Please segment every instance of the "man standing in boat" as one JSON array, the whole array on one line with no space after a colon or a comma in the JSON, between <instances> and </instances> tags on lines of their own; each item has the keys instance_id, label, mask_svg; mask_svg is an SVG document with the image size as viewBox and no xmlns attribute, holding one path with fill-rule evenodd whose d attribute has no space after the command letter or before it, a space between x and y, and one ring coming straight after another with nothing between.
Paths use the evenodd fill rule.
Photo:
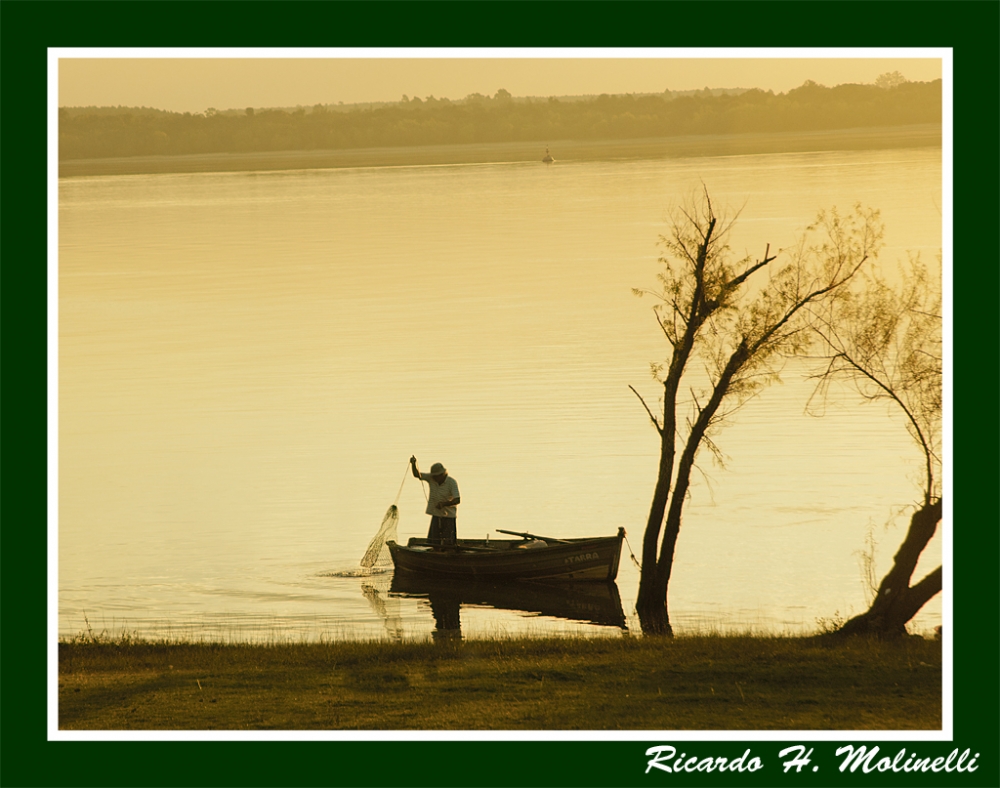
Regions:
<instances>
[{"instance_id":1,"label":"man standing in boat","mask_svg":"<svg viewBox=\"0 0 1000 788\"><path fill-rule=\"evenodd\" d=\"M411 470L414 477L428 482L429 494L426 513L432 516L427 539L439 545L455 545L457 537L457 507L460 503L459 489L456 480L448 475L446 468L440 463L434 463L427 474L419 472L415 456L410 457Z\"/></svg>"}]
</instances>

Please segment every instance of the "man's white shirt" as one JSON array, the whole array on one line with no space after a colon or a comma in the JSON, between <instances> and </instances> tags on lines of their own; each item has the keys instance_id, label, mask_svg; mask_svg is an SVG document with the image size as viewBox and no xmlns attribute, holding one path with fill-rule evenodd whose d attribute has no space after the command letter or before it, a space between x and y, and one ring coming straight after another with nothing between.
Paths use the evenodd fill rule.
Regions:
<instances>
[{"instance_id":1,"label":"man's white shirt","mask_svg":"<svg viewBox=\"0 0 1000 788\"><path fill-rule=\"evenodd\" d=\"M459 489L457 483L453 477L447 476L442 484L438 484L429 473L421 473L420 478L429 483L429 494L426 512L430 516L457 517L457 507L453 506L449 507L437 508L439 502L460 498Z\"/></svg>"}]
</instances>

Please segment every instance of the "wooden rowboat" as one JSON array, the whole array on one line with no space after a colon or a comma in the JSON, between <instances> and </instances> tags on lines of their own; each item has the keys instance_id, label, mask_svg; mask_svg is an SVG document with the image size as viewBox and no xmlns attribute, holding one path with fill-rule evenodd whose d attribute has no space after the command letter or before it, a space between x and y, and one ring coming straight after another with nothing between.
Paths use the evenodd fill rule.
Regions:
<instances>
[{"instance_id":1,"label":"wooden rowboat","mask_svg":"<svg viewBox=\"0 0 1000 788\"><path fill-rule=\"evenodd\" d=\"M507 531L501 533L515 534L522 538L491 540L459 539L455 545L441 547L423 538L411 538L405 546L387 542L396 571L490 581L525 580L570 581L613 581L617 575L624 532L620 527L616 536L607 537L560 539Z\"/></svg>"}]
</instances>

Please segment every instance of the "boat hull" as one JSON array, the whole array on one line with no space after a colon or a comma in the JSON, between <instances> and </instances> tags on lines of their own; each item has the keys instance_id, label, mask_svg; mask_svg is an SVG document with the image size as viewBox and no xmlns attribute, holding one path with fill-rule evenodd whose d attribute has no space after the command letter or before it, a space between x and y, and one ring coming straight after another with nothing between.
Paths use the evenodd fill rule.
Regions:
<instances>
[{"instance_id":1,"label":"boat hull","mask_svg":"<svg viewBox=\"0 0 1000 788\"><path fill-rule=\"evenodd\" d=\"M478 580L535 580L585 582L589 581L606 582L616 579L624 533L620 530L617 536L545 542L543 547L527 540L461 540L453 547L436 549L425 539L411 539L407 546L387 542L397 571Z\"/></svg>"}]
</instances>

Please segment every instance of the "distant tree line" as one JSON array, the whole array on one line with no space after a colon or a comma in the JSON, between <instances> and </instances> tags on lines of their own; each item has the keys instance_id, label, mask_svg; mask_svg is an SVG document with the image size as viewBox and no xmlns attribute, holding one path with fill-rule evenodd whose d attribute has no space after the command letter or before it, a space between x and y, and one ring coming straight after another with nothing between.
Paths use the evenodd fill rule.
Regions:
<instances>
[{"instance_id":1,"label":"distant tree line","mask_svg":"<svg viewBox=\"0 0 1000 788\"><path fill-rule=\"evenodd\" d=\"M873 85L847 84L829 88L810 81L781 95L756 89L741 92L695 91L687 94L603 95L586 100L518 99L501 89L493 98L474 94L463 100L406 98L397 103L335 112L324 105L293 110L248 108L239 112L172 113L144 108L60 108L60 159L69 159L166 154L224 153L533 141L543 143L557 139L606 140L714 134L811 131L941 122L941 82L908 82L899 77Z\"/></svg>"}]
</instances>

